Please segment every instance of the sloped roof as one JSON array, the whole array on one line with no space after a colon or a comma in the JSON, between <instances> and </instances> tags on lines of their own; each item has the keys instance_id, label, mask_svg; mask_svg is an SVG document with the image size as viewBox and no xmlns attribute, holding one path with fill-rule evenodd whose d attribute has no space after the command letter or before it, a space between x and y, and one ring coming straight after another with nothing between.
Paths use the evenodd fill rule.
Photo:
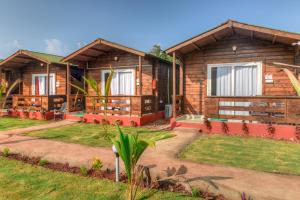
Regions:
<instances>
[{"instance_id":1,"label":"sloped roof","mask_svg":"<svg viewBox=\"0 0 300 200\"><path fill-rule=\"evenodd\" d=\"M61 64L65 65L67 63L62 62L63 57L61 56L50 54L32 51L26 50L18 50L18 51L7 58L1 61L0 62L0 66L13 67L21 67L33 61L39 61L48 64L53 64L53 63L57 64Z\"/></svg>"},{"instance_id":2,"label":"sloped roof","mask_svg":"<svg viewBox=\"0 0 300 200\"><path fill-rule=\"evenodd\" d=\"M229 20L223 23L216 27L175 45L165 50L169 55L175 51L183 54L192 51L196 49L200 49L204 46L210 43L215 42L220 39L227 36L235 34L239 34L248 36L252 38L256 37L255 38L268 40L274 43L277 42L289 45L296 42L300 41L300 34L281 30L275 29L254 25L247 24L232 20Z\"/></svg>"},{"instance_id":3,"label":"sloped roof","mask_svg":"<svg viewBox=\"0 0 300 200\"><path fill-rule=\"evenodd\" d=\"M123 51L134 54L140 56L145 56L146 54L145 52L141 51L113 42L100 38L99 38L94 41L81 48L62 59L63 62L74 62L78 61L83 62L89 61L94 59L101 55L103 55L110 51L114 50L114 49Z\"/></svg>"}]
</instances>

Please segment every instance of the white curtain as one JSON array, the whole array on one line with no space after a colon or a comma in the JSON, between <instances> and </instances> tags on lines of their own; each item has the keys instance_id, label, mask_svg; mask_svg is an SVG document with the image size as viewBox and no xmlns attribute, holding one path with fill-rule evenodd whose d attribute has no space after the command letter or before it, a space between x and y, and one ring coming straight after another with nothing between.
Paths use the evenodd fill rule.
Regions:
<instances>
[{"instance_id":1,"label":"white curtain","mask_svg":"<svg viewBox=\"0 0 300 200\"><path fill-rule=\"evenodd\" d=\"M258 85L257 74L257 66L236 66L235 69L235 96L254 96L258 95L258 90L257 92Z\"/></svg>"},{"instance_id":2,"label":"white curtain","mask_svg":"<svg viewBox=\"0 0 300 200\"><path fill-rule=\"evenodd\" d=\"M51 95L55 95L55 83L54 76L52 75L50 75L49 86L50 87L49 90L49 94Z\"/></svg>"},{"instance_id":3,"label":"white curtain","mask_svg":"<svg viewBox=\"0 0 300 200\"><path fill-rule=\"evenodd\" d=\"M109 95L119 95L118 88L118 74L116 73L114 73L111 84L111 89L110 87L111 94ZM104 90L103 90L105 94L105 87L104 85Z\"/></svg>"},{"instance_id":4,"label":"white curtain","mask_svg":"<svg viewBox=\"0 0 300 200\"><path fill-rule=\"evenodd\" d=\"M45 95L46 93L46 87L45 89L46 83L46 77L44 76L40 76L39 78L38 76L39 84L39 95Z\"/></svg>"},{"instance_id":5,"label":"white curtain","mask_svg":"<svg viewBox=\"0 0 300 200\"><path fill-rule=\"evenodd\" d=\"M219 96L233 96L232 83L232 77L233 79L232 72L232 67L218 67L217 70L217 76L216 95Z\"/></svg>"},{"instance_id":6,"label":"white curtain","mask_svg":"<svg viewBox=\"0 0 300 200\"><path fill-rule=\"evenodd\" d=\"M133 83L132 72L120 72L119 75L119 94L122 95L132 95L134 94L133 87L132 88Z\"/></svg>"}]
</instances>

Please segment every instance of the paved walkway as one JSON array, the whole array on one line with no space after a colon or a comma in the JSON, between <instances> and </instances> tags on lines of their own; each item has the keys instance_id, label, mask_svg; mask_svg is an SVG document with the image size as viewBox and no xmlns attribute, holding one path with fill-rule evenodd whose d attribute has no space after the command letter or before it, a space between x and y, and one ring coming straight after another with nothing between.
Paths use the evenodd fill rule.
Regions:
<instances>
[{"instance_id":1,"label":"paved walkway","mask_svg":"<svg viewBox=\"0 0 300 200\"><path fill-rule=\"evenodd\" d=\"M152 175L158 175L163 177L174 174L182 174L190 184L200 186L203 190L208 188L212 191L223 194L230 199L235 199L240 200L239 193L244 192L253 196L255 200L260 199L271 200L292 200L299 199L300 195L300 176L293 176L274 174L236 168L228 167L199 164L185 161L178 161L175 157L179 150L183 148L189 143L198 137L197 131L190 129L177 129L173 132L178 136L167 140L159 141L156 147L147 150L141 161L144 164L150 166ZM32 138L31 137L2 133L0 136L0 149L6 147L10 148L13 152L21 152L26 155L33 156L40 156L52 162L67 162L71 165L77 166L90 165L91 161L94 157L100 157L106 167L113 168L114 164L114 157L110 148L96 148L73 144L67 144L62 142Z\"/></svg>"}]
</instances>

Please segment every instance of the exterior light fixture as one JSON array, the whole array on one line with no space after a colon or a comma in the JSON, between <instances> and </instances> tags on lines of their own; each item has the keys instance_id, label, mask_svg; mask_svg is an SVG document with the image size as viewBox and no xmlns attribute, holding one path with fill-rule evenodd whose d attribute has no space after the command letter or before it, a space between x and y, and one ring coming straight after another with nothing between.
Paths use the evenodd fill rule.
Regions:
<instances>
[{"instance_id":1,"label":"exterior light fixture","mask_svg":"<svg viewBox=\"0 0 300 200\"><path fill-rule=\"evenodd\" d=\"M119 182L119 175L120 171L119 160L119 154L114 144L112 147L112 149L116 157L115 162L115 181L118 182Z\"/></svg>"},{"instance_id":2,"label":"exterior light fixture","mask_svg":"<svg viewBox=\"0 0 300 200\"><path fill-rule=\"evenodd\" d=\"M235 45L231 47L233 48L232 49L235 54L237 50L237 46Z\"/></svg>"},{"instance_id":3,"label":"exterior light fixture","mask_svg":"<svg viewBox=\"0 0 300 200\"><path fill-rule=\"evenodd\" d=\"M114 61L118 61L119 59L118 55L117 57L116 55L114 58Z\"/></svg>"},{"instance_id":4,"label":"exterior light fixture","mask_svg":"<svg viewBox=\"0 0 300 200\"><path fill-rule=\"evenodd\" d=\"M44 66L44 64L42 63L40 63L40 66Z\"/></svg>"},{"instance_id":5,"label":"exterior light fixture","mask_svg":"<svg viewBox=\"0 0 300 200\"><path fill-rule=\"evenodd\" d=\"M296 45L300 46L300 41L292 43L292 46L298 46Z\"/></svg>"}]
</instances>

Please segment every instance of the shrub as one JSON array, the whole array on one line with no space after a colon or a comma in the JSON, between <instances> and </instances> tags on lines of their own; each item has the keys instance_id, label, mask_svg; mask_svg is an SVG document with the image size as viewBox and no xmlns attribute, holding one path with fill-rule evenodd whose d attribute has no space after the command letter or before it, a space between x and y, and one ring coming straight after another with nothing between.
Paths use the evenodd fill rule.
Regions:
<instances>
[{"instance_id":1,"label":"shrub","mask_svg":"<svg viewBox=\"0 0 300 200\"><path fill-rule=\"evenodd\" d=\"M109 125L109 121L106 119L102 119L101 122L102 125Z\"/></svg>"},{"instance_id":2,"label":"shrub","mask_svg":"<svg viewBox=\"0 0 300 200\"><path fill-rule=\"evenodd\" d=\"M38 166L44 166L49 163L46 159L41 159L38 164L40 165Z\"/></svg>"},{"instance_id":3,"label":"shrub","mask_svg":"<svg viewBox=\"0 0 300 200\"><path fill-rule=\"evenodd\" d=\"M268 132L270 137L273 137L275 134L275 127L270 123L267 128L267 132Z\"/></svg>"},{"instance_id":4,"label":"shrub","mask_svg":"<svg viewBox=\"0 0 300 200\"><path fill-rule=\"evenodd\" d=\"M204 118L204 123L208 131L211 131L212 128L211 123L207 118Z\"/></svg>"},{"instance_id":5,"label":"shrub","mask_svg":"<svg viewBox=\"0 0 300 200\"><path fill-rule=\"evenodd\" d=\"M117 125L122 125L122 121L120 119L116 119L118 120L115 120L114 124Z\"/></svg>"},{"instance_id":6,"label":"shrub","mask_svg":"<svg viewBox=\"0 0 300 200\"><path fill-rule=\"evenodd\" d=\"M95 119L93 120L95 124L99 124L100 123L99 120Z\"/></svg>"},{"instance_id":7,"label":"shrub","mask_svg":"<svg viewBox=\"0 0 300 200\"><path fill-rule=\"evenodd\" d=\"M103 166L103 165L102 161L98 158L94 158L92 164L92 169L97 170L101 170Z\"/></svg>"},{"instance_id":8,"label":"shrub","mask_svg":"<svg viewBox=\"0 0 300 200\"><path fill-rule=\"evenodd\" d=\"M246 123L243 121L242 126L242 130L245 135L249 135L249 129Z\"/></svg>"},{"instance_id":9,"label":"shrub","mask_svg":"<svg viewBox=\"0 0 300 200\"><path fill-rule=\"evenodd\" d=\"M9 153L10 153L10 149L8 148L4 148L3 151L3 155L4 157L8 157Z\"/></svg>"},{"instance_id":10,"label":"shrub","mask_svg":"<svg viewBox=\"0 0 300 200\"><path fill-rule=\"evenodd\" d=\"M222 122L222 129L225 134L228 134L229 130L228 126L226 122Z\"/></svg>"},{"instance_id":11,"label":"shrub","mask_svg":"<svg viewBox=\"0 0 300 200\"><path fill-rule=\"evenodd\" d=\"M88 174L88 170L87 167L83 166L81 166L80 169L81 174L85 176L89 175Z\"/></svg>"},{"instance_id":12,"label":"shrub","mask_svg":"<svg viewBox=\"0 0 300 200\"><path fill-rule=\"evenodd\" d=\"M192 197L200 197L202 193L200 189L198 188L194 188L194 186L191 190L191 193Z\"/></svg>"},{"instance_id":13,"label":"shrub","mask_svg":"<svg viewBox=\"0 0 300 200\"><path fill-rule=\"evenodd\" d=\"M134 121L130 121L130 126L132 127L136 127L137 125L138 124Z\"/></svg>"}]
</instances>

